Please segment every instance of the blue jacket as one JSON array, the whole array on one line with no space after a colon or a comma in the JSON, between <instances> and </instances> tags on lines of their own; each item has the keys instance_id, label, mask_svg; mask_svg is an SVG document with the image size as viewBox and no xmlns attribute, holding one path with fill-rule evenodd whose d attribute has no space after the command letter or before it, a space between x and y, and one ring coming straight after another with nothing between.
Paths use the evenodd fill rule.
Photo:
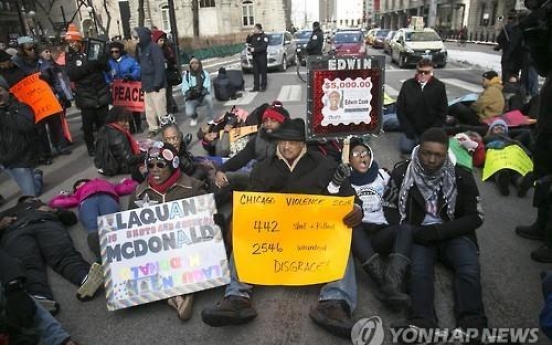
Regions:
<instances>
[{"instance_id":1,"label":"blue jacket","mask_svg":"<svg viewBox=\"0 0 552 345\"><path fill-rule=\"evenodd\" d=\"M132 57L126 54L125 54L120 57L119 61L112 58L108 59L109 71L105 73L105 78L107 83L111 84L115 80L122 79L128 76L130 80L135 81L139 81L141 72L140 66L136 60Z\"/></svg>"},{"instance_id":2,"label":"blue jacket","mask_svg":"<svg viewBox=\"0 0 552 345\"><path fill-rule=\"evenodd\" d=\"M139 42L137 46L137 55L141 70L142 90L147 93L167 87L167 82L165 68L165 61L162 49L154 42L152 42L151 31L147 28L141 27L136 29L139 38Z\"/></svg>"},{"instance_id":3,"label":"blue jacket","mask_svg":"<svg viewBox=\"0 0 552 345\"><path fill-rule=\"evenodd\" d=\"M188 71L186 72L185 72L182 79L183 79L181 86L182 93L185 97L187 96L187 92L192 88L197 85L196 77L193 75ZM211 86L211 79L209 73L208 73L204 70L202 70L204 80L203 83L203 88L207 93L205 94L211 94L212 89Z\"/></svg>"}]
</instances>

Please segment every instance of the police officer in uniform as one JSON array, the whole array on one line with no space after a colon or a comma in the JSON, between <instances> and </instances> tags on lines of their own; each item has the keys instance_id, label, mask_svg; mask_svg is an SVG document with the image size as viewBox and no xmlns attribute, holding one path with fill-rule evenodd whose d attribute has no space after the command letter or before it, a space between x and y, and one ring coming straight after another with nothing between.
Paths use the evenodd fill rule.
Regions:
<instances>
[{"instance_id":1,"label":"police officer in uniform","mask_svg":"<svg viewBox=\"0 0 552 345\"><path fill-rule=\"evenodd\" d=\"M306 49L308 56L315 55L322 55L323 46L324 40L324 34L320 27L320 23L317 21L312 25L313 31L307 44Z\"/></svg>"},{"instance_id":2,"label":"police officer in uniform","mask_svg":"<svg viewBox=\"0 0 552 345\"><path fill-rule=\"evenodd\" d=\"M265 92L267 85L267 54L268 38L263 32L261 23L255 24L253 34L247 36L246 42L249 44L248 51L252 54L253 60L254 88L250 91L254 92L258 91Z\"/></svg>"}]
</instances>

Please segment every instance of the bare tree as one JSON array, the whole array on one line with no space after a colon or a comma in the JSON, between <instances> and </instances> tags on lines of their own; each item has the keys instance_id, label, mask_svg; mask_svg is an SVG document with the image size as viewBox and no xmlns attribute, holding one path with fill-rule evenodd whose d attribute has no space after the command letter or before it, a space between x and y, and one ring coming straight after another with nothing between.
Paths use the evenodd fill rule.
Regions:
<instances>
[{"instance_id":1,"label":"bare tree","mask_svg":"<svg viewBox=\"0 0 552 345\"><path fill-rule=\"evenodd\" d=\"M39 9L45 14L45 16L51 24L52 28L56 29L56 25L54 21L52 19L50 15L50 14L52 10L56 4L61 2L61 0L30 0L31 4L35 6L33 7Z\"/></svg>"}]
</instances>

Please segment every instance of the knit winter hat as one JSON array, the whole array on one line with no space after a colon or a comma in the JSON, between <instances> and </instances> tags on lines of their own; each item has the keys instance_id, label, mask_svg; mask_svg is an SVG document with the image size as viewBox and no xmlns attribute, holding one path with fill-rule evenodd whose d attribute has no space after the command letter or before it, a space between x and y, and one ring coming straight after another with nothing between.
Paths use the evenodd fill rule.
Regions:
<instances>
[{"instance_id":1,"label":"knit winter hat","mask_svg":"<svg viewBox=\"0 0 552 345\"><path fill-rule=\"evenodd\" d=\"M125 49L124 44L120 42L116 41L114 41L109 44L109 49L111 50L113 48L119 49L120 52L123 53Z\"/></svg>"},{"instance_id":2,"label":"knit winter hat","mask_svg":"<svg viewBox=\"0 0 552 345\"><path fill-rule=\"evenodd\" d=\"M505 133L508 133L508 125L506 121L500 118L495 120L489 125L488 133L492 133L493 128L497 126L503 126L505 129Z\"/></svg>"},{"instance_id":3,"label":"knit winter hat","mask_svg":"<svg viewBox=\"0 0 552 345\"><path fill-rule=\"evenodd\" d=\"M492 71L488 71L484 73L483 73L482 77L486 78L486 79L490 80L496 77L498 77L498 73L494 71L490 70Z\"/></svg>"},{"instance_id":4,"label":"knit winter hat","mask_svg":"<svg viewBox=\"0 0 552 345\"><path fill-rule=\"evenodd\" d=\"M68 41L82 41L83 39L83 35L80 31L79 33L77 26L75 24L71 23L69 25L65 35L65 40Z\"/></svg>"},{"instance_id":5,"label":"knit winter hat","mask_svg":"<svg viewBox=\"0 0 552 345\"><path fill-rule=\"evenodd\" d=\"M17 39L18 46L19 44L20 46L29 43L35 43L33 39L34 38L32 38L28 36L22 36Z\"/></svg>"}]
</instances>

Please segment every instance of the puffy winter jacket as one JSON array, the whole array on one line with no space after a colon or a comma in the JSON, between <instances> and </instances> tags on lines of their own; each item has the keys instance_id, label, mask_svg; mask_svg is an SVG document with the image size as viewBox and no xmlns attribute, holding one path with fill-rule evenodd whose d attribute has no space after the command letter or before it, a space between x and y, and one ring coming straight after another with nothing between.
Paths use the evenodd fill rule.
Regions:
<instances>
[{"instance_id":1,"label":"puffy winter jacket","mask_svg":"<svg viewBox=\"0 0 552 345\"><path fill-rule=\"evenodd\" d=\"M48 204L50 207L57 208L72 208L77 206L89 197L96 194L101 193L110 195L118 202L120 196L131 194L136 188L138 184L137 182L131 179L125 179L115 185L103 179L95 178L85 183L84 185L77 189L75 193L70 195L63 195L61 194L53 198Z\"/></svg>"},{"instance_id":2,"label":"puffy winter jacket","mask_svg":"<svg viewBox=\"0 0 552 345\"><path fill-rule=\"evenodd\" d=\"M0 107L0 164L8 168L24 168L33 167L35 163L35 158L33 147L35 147L35 134L34 113L31 108L27 105L18 101L12 96L6 105Z\"/></svg>"},{"instance_id":3,"label":"puffy winter jacket","mask_svg":"<svg viewBox=\"0 0 552 345\"><path fill-rule=\"evenodd\" d=\"M66 63L67 73L70 79L74 83L75 99L76 106L80 108L99 108L108 105L111 101L111 96L109 90L109 85L106 83L104 75L108 68L107 63L102 61L87 61L85 54L73 52L66 54Z\"/></svg>"}]
</instances>

